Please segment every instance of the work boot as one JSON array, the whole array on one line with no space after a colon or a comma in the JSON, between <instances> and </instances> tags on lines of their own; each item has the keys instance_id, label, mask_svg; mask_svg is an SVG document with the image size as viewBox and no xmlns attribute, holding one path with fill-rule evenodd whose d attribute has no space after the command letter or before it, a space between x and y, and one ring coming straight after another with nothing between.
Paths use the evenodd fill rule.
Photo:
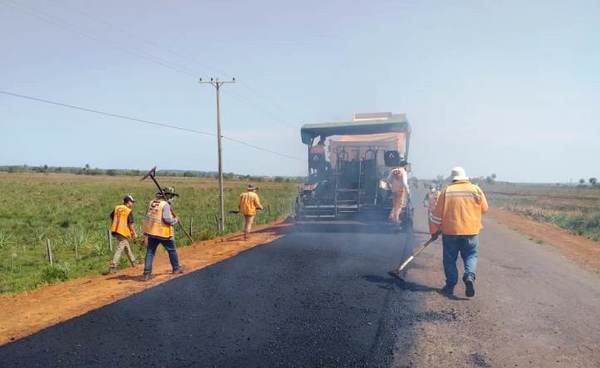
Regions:
<instances>
[{"instance_id":1,"label":"work boot","mask_svg":"<svg viewBox=\"0 0 600 368\"><path fill-rule=\"evenodd\" d=\"M467 275L464 275L463 280L465 284L465 295L468 297L472 297L475 295L475 291L474 284L475 279L474 275L469 274L465 274Z\"/></svg>"},{"instance_id":2,"label":"work boot","mask_svg":"<svg viewBox=\"0 0 600 368\"><path fill-rule=\"evenodd\" d=\"M153 278L152 274L151 274L147 273L149 274L144 274L143 277L143 281L148 281Z\"/></svg>"},{"instance_id":3,"label":"work boot","mask_svg":"<svg viewBox=\"0 0 600 368\"><path fill-rule=\"evenodd\" d=\"M449 297L454 296L454 286L446 285L444 287L440 289L440 293L445 296Z\"/></svg>"},{"instance_id":4,"label":"work boot","mask_svg":"<svg viewBox=\"0 0 600 368\"><path fill-rule=\"evenodd\" d=\"M116 266L110 266L108 272L109 274L113 274L117 272L117 270Z\"/></svg>"},{"instance_id":5,"label":"work boot","mask_svg":"<svg viewBox=\"0 0 600 368\"><path fill-rule=\"evenodd\" d=\"M186 271L185 270L183 266L180 266L180 267L172 271L173 274L182 274Z\"/></svg>"}]
</instances>

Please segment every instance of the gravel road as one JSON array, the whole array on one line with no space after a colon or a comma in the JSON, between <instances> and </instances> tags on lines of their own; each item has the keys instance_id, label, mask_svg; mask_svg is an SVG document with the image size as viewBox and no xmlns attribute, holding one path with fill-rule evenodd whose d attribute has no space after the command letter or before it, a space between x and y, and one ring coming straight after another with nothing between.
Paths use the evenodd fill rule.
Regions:
<instances>
[{"instance_id":1,"label":"gravel road","mask_svg":"<svg viewBox=\"0 0 600 368\"><path fill-rule=\"evenodd\" d=\"M0 367L198 367L308 367L357 366L390 367L600 367L600 278L565 260L551 247L535 243L496 223L487 220L482 239L476 298L468 300L462 296L462 288L458 288L456 298L446 298L436 291L443 283L440 242L433 243L412 265L404 283L391 279L386 273L417 243L426 239L423 210L417 209L416 233L330 232L294 232L270 244L256 248L213 266L178 278L0 348Z\"/></svg>"}]
</instances>

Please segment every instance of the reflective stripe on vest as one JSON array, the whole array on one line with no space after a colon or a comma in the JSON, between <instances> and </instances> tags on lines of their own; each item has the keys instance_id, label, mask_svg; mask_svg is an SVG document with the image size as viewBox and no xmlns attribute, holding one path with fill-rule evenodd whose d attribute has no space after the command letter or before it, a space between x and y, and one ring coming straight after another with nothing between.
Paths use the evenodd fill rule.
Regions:
<instances>
[{"instance_id":1,"label":"reflective stripe on vest","mask_svg":"<svg viewBox=\"0 0 600 368\"><path fill-rule=\"evenodd\" d=\"M168 238L172 238L174 235L173 226L168 224L164 223L162 219L163 210L167 202L159 199L154 199L150 204L146 215L143 222L143 228L144 234L158 237L167 239Z\"/></svg>"},{"instance_id":2,"label":"reflective stripe on vest","mask_svg":"<svg viewBox=\"0 0 600 368\"><path fill-rule=\"evenodd\" d=\"M111 232L119 234L127 238L130 238L132 234L129 228L128 219L130 212L131 214L131 209L125 205L119 205L115 207L113 219L111 227Z\"/></svg>"}]
</instances>

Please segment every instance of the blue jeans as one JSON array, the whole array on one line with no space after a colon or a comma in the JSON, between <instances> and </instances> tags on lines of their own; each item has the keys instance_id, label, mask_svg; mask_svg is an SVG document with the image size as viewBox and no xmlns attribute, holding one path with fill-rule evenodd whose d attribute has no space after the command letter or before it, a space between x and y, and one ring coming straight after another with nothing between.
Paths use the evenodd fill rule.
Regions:
<instances>
[{"instance_id":1,"label":"blue jeans","mask_svg":"<svg viewBox=\"0 0 600 368\"><path fill-rule=\"evenodd\" d=\"M442 239L443 245L443 262L446 279L446 285L449 287L453 287L457 284L458 278L458 272L456 264L459 252L464 264L464 277L470 275L475 278L478 254L479 235L443 235Z\"/></svg>"},{"instance_id":2,"label":"blue jeans","mask_svg":"<svg viewBox=\"0 0 600 368\"><path fill-rule=\"evenodd\" d=\"M177 271L180 267L177 252L176 252L174 239L165 239L157 238L149 236L145 259L144 274L152 274L152 269L153 261L158 245L162 244L167 251L169 256L170 261L173 271Z\"/></svg>"}]
</instances>

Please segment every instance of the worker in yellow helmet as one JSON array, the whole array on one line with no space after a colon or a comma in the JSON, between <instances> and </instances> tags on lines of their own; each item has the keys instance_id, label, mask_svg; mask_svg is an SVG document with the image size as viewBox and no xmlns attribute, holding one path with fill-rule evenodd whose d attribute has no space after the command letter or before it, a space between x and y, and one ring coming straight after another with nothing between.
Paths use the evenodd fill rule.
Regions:
<instances>
[{"instance_id":1,"label":"worker in yellow helmet","mask_svg":"<svg viewBox=\"0 0 600 368\"><path fill-rule=\"evenodd\" d=\"M169 203L178 195L172 187L166 187L160 192L156 193L156 198L150 202L143 224L144 235L147 236L147 248L146 252L143 277L145 282L151 278L153 261L158 244L162 244L168 253L172 269L173 274L183 273L183 269L180 265L175 246L174 231L174 226L179 220L174 216Z\"/></svg>"},{"instance_id":2,"label":"worker in yellow helmet","mask_svg":"<svg viewBox=\"0 0 600 368\"><path fill-rule=\"evenodd\" d=\"M134 226L134 219L132 210L135 202L134 198L130 195L128 195L123 198L123 203L116 206L110 215L111 221L111 231L112 235L117 241L117 247L109 267L109 273L115 273L123 250L125 250L127 256L132 266L136 266L137 262L135 256L132 251L129 242L130 239L135 239L137 236Z\"/></svg>"},{"instance_id":3,"label":"worker in yellow helmet","mask_svg":"<svg viewBox=\"0 0 600 368\"><path fill-rule=\"evenodd\" d=\"M239 208L240 214L244 215L244 240L247 240L256 214L257 209L262 210L263 208L260 202L260 198L256 192L257 189L254 185L250 184L247 187L247 191L240 195Z\"/></svg>"},{"instance_id":4,"label":"worker in yellow helmet","mask_svg":"<svg viewBox=\"0 0 600 368\"><path fill-rule=\"evenodd\" d=\"M470 182L462 167L454 167L451 172L452 183L441 192L437 201L435 209L431 215L430 221L432 225L430 231L433 241L442 233L443 253L443 263L446 280L446 284L442 290L445 295L452 295L458 280L458 272L456 264L459 252L463 261L464 267L463 281L465 285L465 295L472 298L475 294L475 280L478 255L479 235L482 228L482 216L488 209L488 203L482 190L476 185Z\"/></svg>"}]
</instances>

